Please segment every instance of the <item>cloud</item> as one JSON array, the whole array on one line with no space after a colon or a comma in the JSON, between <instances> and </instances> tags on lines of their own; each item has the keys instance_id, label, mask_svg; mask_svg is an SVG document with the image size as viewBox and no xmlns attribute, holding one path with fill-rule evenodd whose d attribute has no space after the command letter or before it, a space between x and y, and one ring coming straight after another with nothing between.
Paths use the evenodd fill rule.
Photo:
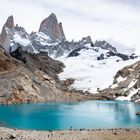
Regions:
<instances>
[{"instance_id":1,"label":"cloud","mask_svg":"<svg viewBox=\"0 0 140 140\"><path fill-rule=\"evenodd\" d=\"M118 1L110 0L87 0L89 1L81 0L52 0L53 1L45 0L21 0L23 1L15 0L3 0L5 1L0 0L1 1L0 16L1 17L0 28L2 28L2 26L9 15L14 15L16 23L17 23L26 28L28 32L34 31L38 31L41 21L48 16L52 12L56 13L59 20L63 22L64 29L66 36L69 40L74 39L78 40L84 36L89 35L94 39L92 40L101 39L107 39L111 38L117 42L124 44L129 47L135 47L139 51L140 22L140 0L116 0Z\"/></svg>"}]
</instances>

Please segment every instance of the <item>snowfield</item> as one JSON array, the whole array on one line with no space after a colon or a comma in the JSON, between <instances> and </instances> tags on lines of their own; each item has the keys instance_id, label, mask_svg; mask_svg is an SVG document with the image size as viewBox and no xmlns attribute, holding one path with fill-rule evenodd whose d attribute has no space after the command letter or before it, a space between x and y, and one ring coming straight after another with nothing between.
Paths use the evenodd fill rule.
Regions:
<instances>
[{"instance_id":1,"label":"snowfield","mask_svg":"<svg viewBox=\"0 0 140 140\"><path fill-rule=\"evenodd\" d=\"M73 83L70 88L78 89L79 90L88 91L94 94L94 93L98 93L98 91L106 88L113 84L113 79L118 70L122 69L123 67L131 64L139 60L137 59L125 61L122 61L121 58L120 58L116 56L110 57L106 59L98 61L97 58L101 53L106 54L108 50L104 50L100 48L98 48L99 50L97 53L94 49L93 51L93 47L88 47L88 49L83 49L80 51L80 55L75 57L66 57L66 55L62 56L56 59L61 61L65 64L66 68L65 67L64 72L59 74L59 78L62 80L69 79L67 78L71 78L75 79L74 85ZM118 60L119 60L119 62L115 62ZM123 79L119 79L117 80L121 80Z\"/></svg>"}]
</instances>

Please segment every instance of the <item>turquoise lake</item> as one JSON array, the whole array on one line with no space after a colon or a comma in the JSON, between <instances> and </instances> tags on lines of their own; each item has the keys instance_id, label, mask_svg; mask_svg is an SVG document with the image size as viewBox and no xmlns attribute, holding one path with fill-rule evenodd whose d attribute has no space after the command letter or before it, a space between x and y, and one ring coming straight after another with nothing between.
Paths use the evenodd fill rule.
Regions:
<instances>
[{"instance_id":1,"label":"turquoise lake","mask_svg":"<svg viewBox=\"0 0 140 140\"><path fill-rule=\"evenodd\" d=\"M83 128L87 129L90 128L94 129L95 128L129 128L140 128L140 116L135 115L136 112L140 111L140 104L137 104L129 102L109 101L87 101L89 102L69 103L36 103L28 104L10 105L4 106L6 105L0 105L0 125L3 126L11 128L28 129L35 130L33 129L44 130L67 130L71 127L74 129L78 129Z\"/></svg>"}]
</instances>

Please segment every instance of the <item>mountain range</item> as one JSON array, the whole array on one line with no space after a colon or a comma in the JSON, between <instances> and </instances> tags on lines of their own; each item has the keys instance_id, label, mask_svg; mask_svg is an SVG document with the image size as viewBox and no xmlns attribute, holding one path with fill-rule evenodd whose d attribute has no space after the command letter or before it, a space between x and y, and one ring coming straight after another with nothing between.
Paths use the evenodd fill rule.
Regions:
<instances>
[{"instance_id":1,"label":"mountain range","mask_svg":"<svg viewBox=\"0 0 140 140\"><path fill-rule=\"evenodd\" d=\"M84 37L79 41L69 41L67 40L64 32L62 23L58 21L56 16L53 12L49 17L44 19L41 23L38 32L27 33L25 29L17 24L15 26L14 18L13 16L9 16L3 27L0 37L0 46L1 44L0 53L1 53L0 58L1 62L0 69L0 84L1 82L0 91L0 103L18 103L22 102L45 101L62 101L96 99L110 99L135 101L139 102L139 60L139 56L133 53L129 54L125 54L117 50L117 46L113 46L105 40L98 40L93 42L90 36Z\"/></svg>"}]
</instances>

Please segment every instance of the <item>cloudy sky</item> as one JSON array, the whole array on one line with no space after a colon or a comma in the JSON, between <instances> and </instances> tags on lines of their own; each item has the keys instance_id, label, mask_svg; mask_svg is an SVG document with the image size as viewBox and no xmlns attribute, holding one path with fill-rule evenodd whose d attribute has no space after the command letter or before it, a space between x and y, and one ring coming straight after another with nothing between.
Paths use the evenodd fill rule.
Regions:
<instances>
[{"instance_id":1,"label":"cloudy sky","mask_svg":"<svg viewBox=\"0 0 140 140\"><path fill-rule=\"evenodd\" d=\"M57 16L59 21L62 21L65 33L68 40L74 39L76 40L80 39L84 36L91 35L93 40L100 39L106 39L115 44L117 44L120 46L124 46L136 48L140 54L140 47L139 43L140 37L140 0L0 0L0 28L1 28L9 15L14 15L15 22L24 27L25 27L28 32L34 31L38 31L41 21L45 18L49 16L53 11Z\"/></svg>"}]
</instances>

